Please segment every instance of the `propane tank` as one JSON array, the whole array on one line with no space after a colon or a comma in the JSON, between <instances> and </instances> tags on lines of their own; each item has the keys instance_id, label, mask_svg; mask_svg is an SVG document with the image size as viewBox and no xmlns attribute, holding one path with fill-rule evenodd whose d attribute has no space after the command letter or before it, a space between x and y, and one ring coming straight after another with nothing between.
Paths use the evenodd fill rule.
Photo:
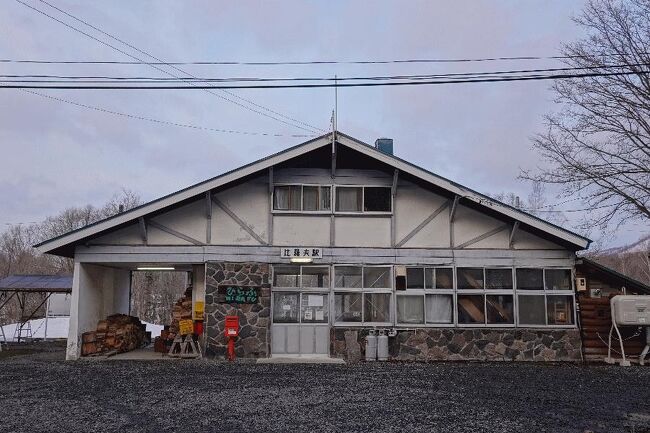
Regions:
<instances>
[{"instance_id":1,"label":"propane tank","mask_svg":"<svg viewBox=\"0 0 650 433\"><path fill-rule=\"evenodd\" d=\"M370 330L366 339L366 344L365 357L366 361L376 361L377 357L377 338L376 331Z\"/></svg>"},{"instance_id":2,"label":"propane tank","mask_svg":"<svg viewBox=\"0 0 650 433\"><path fill-rule=\"evenodd\" d=\"M385 332L385 330L380 330L377 339L377 359L380 361L387 361L389 356L388 345L388 337Z\"/></svg>"}]
</instances>

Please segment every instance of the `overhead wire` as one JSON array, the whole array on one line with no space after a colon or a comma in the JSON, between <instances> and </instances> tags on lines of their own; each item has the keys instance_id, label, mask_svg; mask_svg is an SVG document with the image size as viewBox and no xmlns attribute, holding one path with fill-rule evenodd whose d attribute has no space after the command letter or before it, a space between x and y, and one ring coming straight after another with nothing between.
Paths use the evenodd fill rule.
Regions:
<instances>
[{"instance_id":1,"label":"overhead wire","mask_svg":"<svg viewBox=\"0 0 650 433\"><path fill-rule=\"evenodd\" d=\"M14 0L17 2L59 23L96 41L133 59L137 60L141 64L150 66L163 73L176 78L180 78L156 65L139 58L119 48L61 20L31 5L26 3L22 0ZM316 130L321 130L312 126L306 127L295 124L296 120L292 120L293 123L279 118L270 114L260 111L222 95L212 92L208 92L222 99L253 112L275 120L293 127L308 131L312 133ZM74 16L44 1L40 1L57 10L69 16L102 33L115 39L128 46L133 47L128 44L112 36ZM163 61L145 53L159 62ZM207 87L200 90L209 90ZM189 82L187 83L193 85L193 83Z\"/></svg>"}]
</instances>

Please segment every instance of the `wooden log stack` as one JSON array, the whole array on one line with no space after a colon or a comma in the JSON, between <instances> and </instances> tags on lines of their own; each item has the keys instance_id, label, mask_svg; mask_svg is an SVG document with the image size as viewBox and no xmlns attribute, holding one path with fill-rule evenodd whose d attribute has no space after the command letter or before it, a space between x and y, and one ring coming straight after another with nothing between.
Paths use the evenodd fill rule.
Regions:
<instances>
[{"instance_id":1,"label":"wooden log stack","mask_svg":"<svg viewBox=\"0 0 650 433\"><path fill-rule=\"evenodd\" d=\"M120 314L116 314L110 316L104 320L99 321L95 331L87 332L82 335L82 356L103 355L107 355L125 352L133 350L142 347L150 342L151 338L150 334L146 330L146 325L141 323L137 317Z\"/></svg>"},{"instance_id":2,"label":"wooden log stack","mask_svg":"<svg viewBox=\"0 0 650 433\"><path fill-rule=\"evenodd\" d=\"M180 330L180 326L179 322L182 320L192 320L193 316L192 305L192 292L190 287L185 292L183 297L179 298L172 308L172 317L171 324L165 327L163 331L161 331L161 336L156 338L154 345L154 349L158 352L166 353L168 350L172 342Z\"/></svg>"},{"instance_id":3,"label":"wooden log stack","mask_svg":"<svg viewBox=\"0 0 650 433\"><path fill-rule=\"evenodd\" d=\"M589 362L602 362L607 355L608 349L607 342L612 322L611 320L610 297L596 298L592 298L583 295L579 295L580 316L581 322L581 329L585 358ZM643 332L638 335L638 329L635 327L629 327L619 327L624 341L625 352L627 356L638 356L645 346L645 338ZM616 333L614 332L612 340L612 356L619 358L620 346Z\"/></svg>"}]
</instances>

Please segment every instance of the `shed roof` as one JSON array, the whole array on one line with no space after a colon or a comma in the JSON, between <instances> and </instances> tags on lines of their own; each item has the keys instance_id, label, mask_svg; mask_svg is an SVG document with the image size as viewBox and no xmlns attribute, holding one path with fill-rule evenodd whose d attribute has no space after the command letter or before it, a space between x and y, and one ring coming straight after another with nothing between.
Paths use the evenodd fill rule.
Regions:
<instances>
[{"instance_id":1,"label":"shed roof","mask_svg":"<svg viewBox=\"0 0 650 433\"><path fill-rule=\"evenodd\" d=\"M586 272L593 274L600 275L601 277L611 281L616 281L627 289L644 294L650 295L650 286L647 285L637 280L588 258L583 257L576 261L576 267L584 267Z\"/></svg>"},{"instance_id":2,"label":"shed roof","mask_svg":"<svg viewBox=\"0 0 650 433\"><path fill-rule=\"evenodd\" d=\"M40 252L73 257L75 246L91 238L123 226L145 216L197 196L214 189L236 181L280 163L287 161L322 147L332 145L332 133L328 133L202 182L111 217L43 242L35 246ZM379 151L375 147L343 133L336 131L335 136L337 146L344 146L395 168L449 192L482 208L487 209L511 220L520 222L526 226L546 234L575 250L586 249L591 242L589 239L461 185L397 157Z\"/></svg>"},{"instance_id":3,"label":"shed roof","mask_svg":"<svg viewBox=\"0 0 650 433\"><path fill-rule=\"evenodd\" d=\"M37 292L56 293L71 293L73 277L68 275L63 276L41 275L10 275L0 280L0 292L5 291Z\"/></svg>"}]
</instances>

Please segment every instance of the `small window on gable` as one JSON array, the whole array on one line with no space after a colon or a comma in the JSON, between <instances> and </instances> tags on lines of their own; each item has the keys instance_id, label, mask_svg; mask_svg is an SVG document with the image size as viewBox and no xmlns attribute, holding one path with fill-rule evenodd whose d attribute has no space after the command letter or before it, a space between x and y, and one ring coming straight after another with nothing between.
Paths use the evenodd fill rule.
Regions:
<instances>
[{"instance_id":1,"label":"small window on gable","mask_svg":"<svg viewBox=\"0 0 650 433\"><path fill-rule=\"evenodd\" d=\"M387 187L364 187L364 212L391 212L391 188Z\"/></svg>"},{"instance_id":2,"label":"small window on gable","mask_svg":"<svg viewBox=\"0 0 650 433\"><path fill-rule=\"evenodd\" d=\"M375 212L392 212L392 195L390 187L368 186L364 187L356 186L336 186L336 212L366 212L370 213Z\"/></svg>"},{"instance_id":3,"label":"small window on gable","mask_svg":"<svg viewBox=\"0 0 650 433\"><path fill-rule=\"evenodd\" d=\"M299 185L286 185L284 186L275 186L274 191L274 210L291 210L300 211L302 203L302 187Z\"/></svg>"},{"instance_id":4,"label":"small window on gable","mask_svg":"<svg viewBox=\"0 0 650 433\"><path fill-rule=\"evenodd\" d=\"M336 211L341 212L361 212L362 206L363 189L360 187L336 187Z\"/></svg>"}]
</instances>

